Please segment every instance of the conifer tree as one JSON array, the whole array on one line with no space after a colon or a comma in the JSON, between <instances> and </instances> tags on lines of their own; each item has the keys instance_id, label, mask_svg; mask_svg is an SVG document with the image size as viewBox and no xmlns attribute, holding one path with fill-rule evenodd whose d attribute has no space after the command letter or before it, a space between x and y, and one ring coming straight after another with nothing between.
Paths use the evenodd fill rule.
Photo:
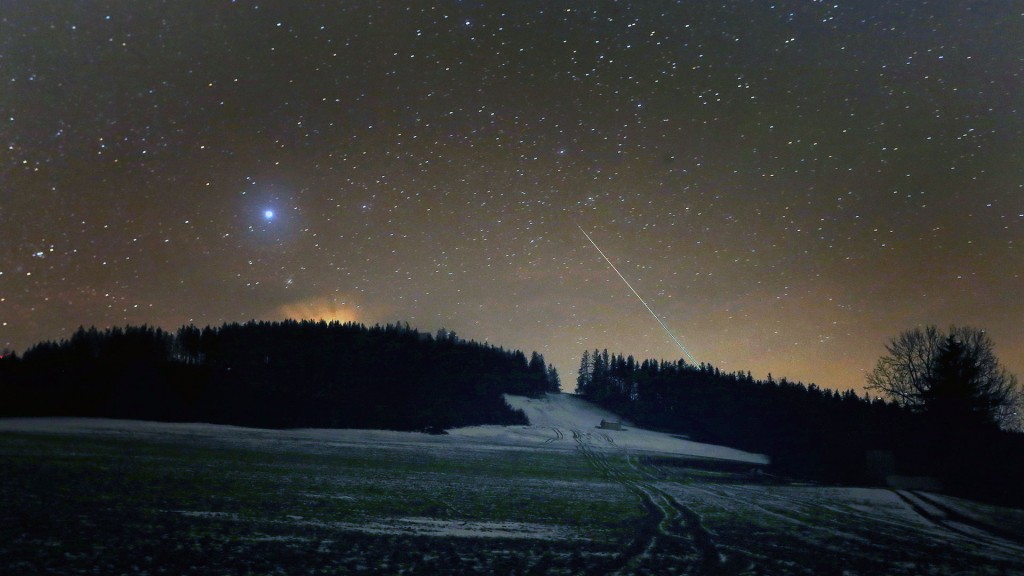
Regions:
<instances>
[{"instance_id":1,"label":"conifer tree","mask_svg":"<svg viewBox=\"0 0 1024 576\"><path fill-rule=\"evenodd\" d=\"M553 364L549 364L547 370L547 376L548 392L555 393L561 392L561 384L559 375L556 368Z\"/></svg>"},{"instance_id":2,"label":"conifer tree","mask_svg":"<svg viewBox=\"0 0 1024 576\"><path fill-rule=\"evenodd\" d=\"M590 386L592 379L593 361L589 351L585 350L583 354L578 372L576 388L575 393L584 396L588 395Z\"/></svg>"}]
</instances>

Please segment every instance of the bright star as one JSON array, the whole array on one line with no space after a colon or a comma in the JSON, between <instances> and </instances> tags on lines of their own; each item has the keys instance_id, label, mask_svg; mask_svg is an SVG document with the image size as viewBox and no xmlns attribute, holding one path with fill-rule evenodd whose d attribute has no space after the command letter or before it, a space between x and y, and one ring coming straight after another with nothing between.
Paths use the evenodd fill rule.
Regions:
<instances>
[{"instance_id":1,"label":"bright star","mask_svg":"<svg viewBox=\"0 0 1024 576\"><path fill-rule=\"evenodd\" d=\"M267 209L269 210L265 210L263 214L266 220L269 220L273 219L275 214L273 210Z\"/></svg>"}]
</instances>

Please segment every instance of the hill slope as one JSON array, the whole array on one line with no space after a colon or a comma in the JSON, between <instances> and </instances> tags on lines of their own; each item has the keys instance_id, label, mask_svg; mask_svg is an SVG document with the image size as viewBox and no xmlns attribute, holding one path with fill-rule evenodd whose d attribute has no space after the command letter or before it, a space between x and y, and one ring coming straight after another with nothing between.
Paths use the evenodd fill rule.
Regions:
<instances>
[{"instance_id":1,"label":"hill slope","mask_svg":"<svg viewBox=\"0 0 1024 576\"><path fill-rule=\"evenodd\" d=\"M619 421L620 417L578 396L569 394L547 394L538 399L519 396L506 396L506 401L515 409L523 410L531 425L508 427L484 426L455 429L451 431L451 436L480 440L489 439L499 443L537 445L552 449L576 449L573 433L586 435L591 446L598 449L613 449L670 455L709 458L764 464L769 462L765 456L722 446L694 442L679 436L637 428L628 422L623 422L624 430L618 431L596 428L602 420Z\"/></svg>"},{"instance_id":2,"label":"hill slope","mask_svg":"<svg viewBox=\"0 0 1024 576\"><path fill-rule=\"evenodd\" d=\"M515 409L523 410L530 421L530 425L484 425L452 429L445 435L379 430L343 429L297 429L276 431L202 423L174 424L154 422L84 418L0 418L0 432L40 433L45 432L96 435L118 434L128 432L135 436L199 439L215 439L218 443L249 445L276 442L282 440L321 443L321 449L328 450L343 446L359 446L365 444L384 444L398 446L433 446L452 449L519 449L545 451L577 451L579 446L574 433L593 450L718 459L755 464L768 464L765 456L722 446L698 443L669 434L636 428L626 421L623 431L597 429L602 419L617 421L617 416L577 396L569 394L548 394L538 398L505 395L505 400Z\"/></svg>"}]
</instances>

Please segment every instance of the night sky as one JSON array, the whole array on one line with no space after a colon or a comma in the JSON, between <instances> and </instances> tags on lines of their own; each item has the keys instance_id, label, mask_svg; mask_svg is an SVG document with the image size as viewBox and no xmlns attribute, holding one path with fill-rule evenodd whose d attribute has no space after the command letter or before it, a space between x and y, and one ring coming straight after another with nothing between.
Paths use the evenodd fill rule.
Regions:
<instances>
[{"instance_id":1,"label":"night sky","mask_svg":"<svg viewBox=\"0 0 1024 576\"><path fill-rule=\"evenodd\" d=\"M215 324L253 319L323 318L371 324L404 321L428 333L445 326L463 337L545 354L571 390L584 348L675 360L683 354L580 232L586 231L699 361L841 389L861 388L888 338L920 324L967 324L988 330L1009 370L1024 376L1024 16L1020 3L1003 1L569 2L39 1L0 0L0 346L22 351L39 340L65 338L79 326Z\"/></svg>"}]
</instances>

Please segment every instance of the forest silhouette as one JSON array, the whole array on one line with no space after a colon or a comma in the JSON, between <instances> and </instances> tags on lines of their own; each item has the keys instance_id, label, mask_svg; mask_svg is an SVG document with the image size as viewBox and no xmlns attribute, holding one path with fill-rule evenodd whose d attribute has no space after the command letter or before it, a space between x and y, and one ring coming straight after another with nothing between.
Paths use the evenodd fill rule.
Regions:
<instances>
[{"instance_id":1,"label":"forest silhouette","mask_svg":"<svg viewBox=\"0 0 1024 576\"><path fill-rule=\"evenodd\" d=\"M1024 469L1019 464L1024 451L1024 435L966 421L951 423L880 398L861 397L852 391L840 392L768 376L766 380L755 380L749 372L724 372L710 364L643 360L596 350L583 353L576 382L576 393L644 427L685 435L697 441L721 444L769 455L774 472L783 476L838 484L885 485L894 477L933 478L951 493L994 502L1024 505Z\"/></svg>"},{"instance_id":2,"label":"forest silhouette","mask_svg":"<svg viewBox=\"0 0 1024 576\"><path fill-rule=\"evenodd\" d=\"M146 326L98 330L81 328L65 341L40 343L27 350L21 358L11 355L0 360L0 415L85 416L173 421L191 421L273 428L315 427L328 428L369 428L439 432L447 428L481 424L526 424L525 414L510 408L501 396L505 393L535 396L558 387L547 380L558 376L537 352L530 355L461 339L444 329L433 336L399 324L368 327L359 324L316 321L228 323L218 328L186 326L173 333Z\"/></svg>"},{"instance_id":3,"label":"forest silhouette","mask_svg":"<svg viewBox=\"0 0 1024 576\"><path fill-rule=\"evenodd\" d=\"M290 320L205 327L185 326L173 333L149 326L77 330L68 340L38 343L20 357L11 353L0 358L0 416L79 416L225 424L270 428L372 428L441 433L448 428L487 424L528 424L525 414L508 406L502 394L535 396L559 391L558 372L539 355L464 340L443 329L432 335L401 324L368 327L353 323ZM951 426L905 406L783 379L755 380L749 372L726 373L708 364L634 359L595 350L584 354L576 381L577 393L641 426L769 455L774 475L830 483L883 485L894 475L936 478L951 493L994 502L1024 505L1023 435L987 426Z\"/></svg>"}]
</instances>

